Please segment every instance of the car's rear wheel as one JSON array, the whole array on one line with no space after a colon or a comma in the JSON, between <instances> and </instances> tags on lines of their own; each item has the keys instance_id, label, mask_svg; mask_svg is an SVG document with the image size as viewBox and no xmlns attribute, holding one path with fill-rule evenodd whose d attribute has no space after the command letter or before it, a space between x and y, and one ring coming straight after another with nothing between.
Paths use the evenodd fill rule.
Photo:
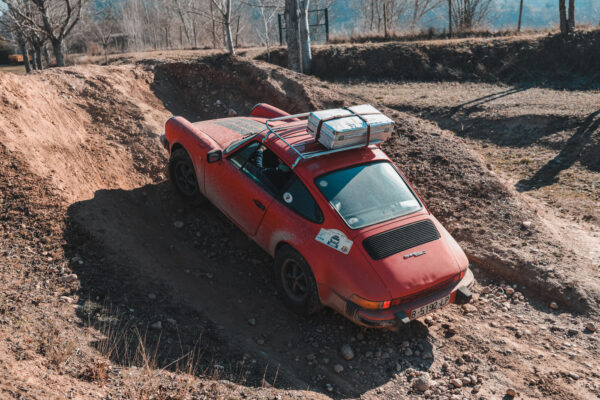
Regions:
<instances>
[{"instance_id":1,"label":"car's rear wheel","mask_svg":"<svg viewBox=\"0 0 600 400\"><path fill-rule=\"evenodd\" d=\"M318 310L321 306L318 294L317 284L311 269L305 259L294 249L290 246L284 245L276 253L274 266L275 278L278 291L286 305L298 314L309 315Z\"/></svg>"},{"instance_id":2,"label":"car's rear wheel","mask_svg":"<svg viewBox=\"0 0 600 400\"><path fill-rule=\"evenodd\" d=\"M188 154L182 147L172 152L169 162L169 175L171 181L180 194L187 198L196 199L200 196L197 179L194 169L193 163Z\"/></svg>"}]
</instances>

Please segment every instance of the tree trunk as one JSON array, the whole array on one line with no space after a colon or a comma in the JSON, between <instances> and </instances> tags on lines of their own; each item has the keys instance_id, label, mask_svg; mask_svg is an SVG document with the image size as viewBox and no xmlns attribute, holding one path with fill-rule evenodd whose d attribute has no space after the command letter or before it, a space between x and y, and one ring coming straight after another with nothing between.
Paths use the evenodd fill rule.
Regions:
<instances>
[{"instance_id":1,"label":"tree trunk","mask_svg":"<svg viewBox=\"0 0 600 400\"><path fill-rule=\"evenodd\" d=\"M369 30L371 31L373 30L374 18L375 9L376 5L375 4L375 0L372 0L371 2L371 6L370 23Z\"/></svg>"},{"instance_id":2,"label":"tree trunk","mask_svg":"<svg viewBox=\"0 0 600 400\"><path fill-rule=\"evenodd\" d=\"M237 19L236 24L235 39L234 44L235 42L235 48L239 47L238 46L238 41L240 29L240 16L238 16Z\"/></svg>"},{"instance_id":3,"label":"tree trunk","mask_svg":"<svg viewBox=\"0 0 600 400\"><path fill-rule=\"evenodd\" d=\"M196 18L194 18L193 21L193 29L194 45L194 49L196 49L198 48L197 37L196 22Z\"/></svg>"},{"instance_id":4,"label":"tree trunk","mask_svg":"<svg viewBox=\"0 0 600 400\"><path fill-rule=\"evenodd\" d=\"M575 26L575 5L574 0L569 0L568 17L568 31L571 32L574 30Z\"/></svg>"},{"instance_id":5,"label":"tree trunk","mask_svg":"<svg viewBox=\"0 0 600 400\"><path fill-rule=\"evenodd\" d=\"M286 38L288 50L288 58L289 68L299 72L301 71L300 50L299 43L297 0L286 0L285 5L286 9L285 13L286 17Z\"/></svg>"},{"instance_id":6,"label":"tree trunk","mask_svg":"<svg viewBox=\"0 0 600 400\"><path fill-rule=\"evenodd\" d=\"M414 0L414 6L411 24L411 32L414 33L416 28L417 18L418 9L419 5L419 0Z\"/></svg>"},{"instance_id":7,"label":"tree trunk","mask_svg":"<svg viewBox=\"0 0 600 400\"><path fill-rule=\"evenodd\" d=\"M31 65L29 59L29 54L28 50L26 46L26 43L21 33L18 33L18 37L17 38L19 49L23 57L24 66L27 74L31 73L32 70Z\"/></svg>"},{"instance_id":8,"label":"tree trunk","mask_svg":"<svg viewBox=\"0 0 600 400\"><path fill-rule=\"evenodd\" d=\"M519 13L518 19L517 32L520 32L521 28L522 21L523 5L524 0L520 0L520 4Z\"/></svg>"},{"instance_id":9,"label":"tree trunk","mask_svg":"<svg viewBox=\"0 0 600 400\"><path fill-rule=\"evenodd\" d=\"M56 39L56 38L51 40L51 42L53 49L54 55L56 59L56 63L58 67L62 67L65 66L65 61L62 43L62 39Z\"/></svg>"},{"instance_id":10,"label":"tree trunk","mask_svg":"<svg viewBox=\"0 0 600 400\"><path fill-rule=\"evenodd\" d=\"M38 70L42 70L43 68L41 54L41 46L38 45L38 46L34 48L34 62Z\"/></svg>"},{"instance_id":11,"label":"tree trunk","mask_svg":"<svg viewBox=\"0 0 600 400\"><path fill-rule=\"evenodd\" d=\"M449 28L448 33L449 31L449 37L452 37L452 24L452 0L448 0L448 16Z\"/></svg>"},{"instance_id":12,"label":"tree trunk","mask_svg":"<svg viewBox=\"0 0 600 400\"><path fill-rule=\"evenodd\" d=\"M302 73L308 74L311 72L312 62L310 31L308 16L308 12L310 0L304 0L299 4L301 5L300 12L300 34L302 58Z\"/></svg>"},{"instance_id":13,"label":"tree trunk","mask_svg":"<svg viewBox=\"0 0 600 400\"><path fill-rule=\"evenodd\" d=\"M559 10L560 26L560 30L562 34L567 34L568 32L568 25L566 11L566 7L565 0L559 0Z\"/></svg>"},{"instance_id":14,"label":"tree trunk","mask_svg":"<svg viewBox=\"0 0 600 400\"><path fill-rule=\"evenodd\" d=\"M384 2L383 5L383 14L384 32L384 38L388 39L388 35L387 16L387 2Z\"/></svg>"},{"instance_id":15,"label":"tree trunk","mask_svg":"<svg viewBox=\"0 0 600 400\"><path fill-rule=\"evenodd\" d=\"M227 42L228 50L231 55L235 55L235 50L232 36L231 27L231 0L227 0L226 8L226 12L223 17L224 23Z\"/></svg>"},{"instance_id":16,"label":"tree trunk","mask_svg":"<svg viewBox=\"0 0 600 400\"><path fill-rule=\"evenodd\" d=\"M44 44L43 47L42 52L46 63L46 67L50 67L51 63L50 64L50 59L48 51L46 44Z\"/></svg>"},{"instance_id":17,"label":"tree trunk","mask_svg":"<svg viewBox=\"0 0 600 400\"><path fill-rule=\"evenodd\" d=\"M214 15L214 7L212 1L208 3L210 3L210 7L212 26L212 32L213 48L217 48L217 38L216 27L216 23Z\"/></svg>"}]
</instances>

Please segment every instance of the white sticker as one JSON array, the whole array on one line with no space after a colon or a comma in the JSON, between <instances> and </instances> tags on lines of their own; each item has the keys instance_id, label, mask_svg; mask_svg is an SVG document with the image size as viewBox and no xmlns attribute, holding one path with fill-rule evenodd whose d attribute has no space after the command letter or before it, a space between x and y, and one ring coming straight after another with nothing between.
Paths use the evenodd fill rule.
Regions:
<instances>
[{"instance_id":1,"label":"white sticker","mask_svg":"<svg viewBox=\"0 0 600 400\"><path fill-rule=\"evenodd\" d=\"M328 182L325 180L321 180L319 183L321 187L326 187L328 186Z\"/></svg>"},{"instance_id":2,"label":"white sticker","mask_svg":"<svg viewBox=\"0 0 600 400\"><path fill-rule=\"evenodd\" d=\"M286 203L292 203L293 199L292 193L286 192L283 194L283 198Z\"/></svg>"},{"instance_id":3,"label":"white sticker","mask_svg":"<svg viewBox=\"0 0 600 400\"><path fill-rule=\"evenodd\" d=\"M322 228L316 238L316 241L320 242L345 254L348 254L353 244L353 242L346 237L343 232L338 230L334 229L327 230Z\"/></svg>"}]
</instances>

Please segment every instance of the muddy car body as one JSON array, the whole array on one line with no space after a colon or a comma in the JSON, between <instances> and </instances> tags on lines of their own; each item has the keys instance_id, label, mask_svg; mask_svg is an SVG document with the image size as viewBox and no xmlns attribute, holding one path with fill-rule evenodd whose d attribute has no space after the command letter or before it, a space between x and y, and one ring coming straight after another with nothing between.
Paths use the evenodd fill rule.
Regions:
<instances>
[{"instance_id":1,"label":"muddy car body","mask_svg":"<svg viewBox=\"0 0 600 400\"><path fill-rule=\"evenodd\" d=\"M449 303L464 303L470 300L469 287L474 283L467 258L457 243L430 212L402 173L378 146L370 145L324 154L325 149L308 134L302 120L272 106L259 103L249 116L219 119L192 123L178 116L167 121L163 143L170 152L169 174L179 191L189 197L201 195L208 199L260 246L275 258L275 282L285 303L297 312L309 314L323 305L331 307L357 323L369 327L397 327ZM279 135L271 135L268 126L277 128ZM304 159L298 153L314 155Z\"/></svg>"}]
</instances>

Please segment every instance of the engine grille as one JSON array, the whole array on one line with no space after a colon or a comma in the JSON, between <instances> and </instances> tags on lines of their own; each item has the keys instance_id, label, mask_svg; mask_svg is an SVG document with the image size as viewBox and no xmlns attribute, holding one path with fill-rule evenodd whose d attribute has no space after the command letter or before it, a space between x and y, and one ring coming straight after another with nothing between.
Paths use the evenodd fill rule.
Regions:
<instances>
[{"instance_id":1,"label":"engine grille","mask_svg":"<svg viewBox=\"0 0 600 400\"><path fill-rule=\"evenodd\" d=\"M395 254L432 241L439 239L440 235L436 228L430 220L424 220L372 236L363 241L363 246L369 255L375 260L379 260Z\"/></svg>"}]
</instances>

